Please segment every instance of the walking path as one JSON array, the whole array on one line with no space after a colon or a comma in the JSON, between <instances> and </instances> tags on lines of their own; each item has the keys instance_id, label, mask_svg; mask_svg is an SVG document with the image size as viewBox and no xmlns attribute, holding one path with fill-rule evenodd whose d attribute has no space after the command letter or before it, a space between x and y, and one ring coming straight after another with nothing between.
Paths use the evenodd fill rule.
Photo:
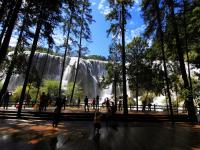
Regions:
<instances>
[{"instance_id":1,"label":"walking path","mask_svg":"<svg viewBox=\"0 0 200 150\"><path fill-rule=\"evenodd\" d=\"M47 121L31 120L11 120L8 119L4 120L0 120L0 144L1 150L13 150L17 149L24 150L52 150L56 149L79 150L143 150L196 150L200 149L200 125L191 125L188 123L177 123L173 124L169 123L165 123L161 124L157 123L151 123L131 122L127 123L121 122L117 122L110 126L106 126L106 124L102 122L102 127L100 131L100 135L95 135L93 132L93 122L83 122L73 121L63 122L56 128L52 128L51 122Z\"/></svg>"}]
</instances>

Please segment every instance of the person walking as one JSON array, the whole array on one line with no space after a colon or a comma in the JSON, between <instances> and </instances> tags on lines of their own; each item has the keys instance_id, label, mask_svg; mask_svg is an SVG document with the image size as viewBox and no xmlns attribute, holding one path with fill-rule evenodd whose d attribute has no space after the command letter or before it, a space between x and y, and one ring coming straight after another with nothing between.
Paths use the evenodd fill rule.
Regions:
<instances>
[{"instance_id":1,"label":"person walking","mask_svg":"<svg viewBox=\"0 0 200 150\"><path fill-rule=\"evenodd\" d=\"M92 102L92 106L94 110L95 108L96 101L95 98L93 98Z\"/></svg>"},{"instance_id":2,"label":"person walking","mask_svg":"<svg viewBox=\"0 0 200 150\"><path fill-rule=\"evenodd\" d=\"M4 109L8 109L9 98L10 96L10 92L7 91L4 96L3 99L3 105Z\"/></svg>"},{"instance_id":3,"label":"person walking","mask_svg":"<svg viewBox=\"0 0 200 150\"><path fill-rule=\"evenodd\" d=\"M78 109L80 106L80 97L78 97Z\"/></svg>"},{"instance_id":4,"label":"person walking","mask_svg":"<svg viewBox=\"0 0 200 150\"><path fill-rule=\"evenodd\" d=\"M40 103L39 108L39 112L44 111L45 103L46 96L44 91L43 93L42 91L42 95L40 97Z\"/></svg>"},{"instance_id":5,"label":"person walking","mask_svg":"<svg viewBox=\"0 0 200 150\"><path fill-rule=\"evenodd\" d=\"M86 113L86 106L89 113L89 110L88 99L87 95L84 100L84 105L85 103L84 108Z\"/></svg>"},{"instance_id":6,"label":"person walking","mask_svg":"<svg viewBox=\"0 0 200 150\"><path fill-rule=\"evenodd\" d=\"M99 110L99 95L97 95L96 98L96 109Z\"/></svg>"}]
</instances>

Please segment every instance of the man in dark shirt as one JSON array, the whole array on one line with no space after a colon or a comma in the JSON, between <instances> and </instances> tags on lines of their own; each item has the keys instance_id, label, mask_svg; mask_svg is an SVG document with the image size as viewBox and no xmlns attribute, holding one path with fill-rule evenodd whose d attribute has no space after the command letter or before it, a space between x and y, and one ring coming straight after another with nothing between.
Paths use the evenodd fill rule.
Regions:
<instances>
[{"instance_id":1,"label":"man in dark shirt","mask_svg":"<svg viewBox=\"0 0 200 150\"><path fill-rule=\"evenodd\" d=\"M88 101L88 97L86 96L84 100L85 106L84 104L85 111L86 113L86 106L88 111L89 111Z\"/></svg>"}]
</instances>

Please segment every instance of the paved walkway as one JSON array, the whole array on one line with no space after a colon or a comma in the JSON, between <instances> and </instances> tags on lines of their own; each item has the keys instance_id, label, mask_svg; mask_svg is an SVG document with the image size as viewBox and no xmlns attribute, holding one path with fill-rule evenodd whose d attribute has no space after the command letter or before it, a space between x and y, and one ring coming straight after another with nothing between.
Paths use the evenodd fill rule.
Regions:
<instances>
[{"instance_id":1,"label":"paved walkway","mask_svg":"<svg viewBox=\"0 0 200 150\"><path fill-rule=\"evenodd\" d=\"M166 123L142 123L134 122L124 123L120 122L116 123L111 123L110 127L103 123L100 131L100 135L96 134L96 136L93 131L93 122L64 122L60 123L58 128L53 128L50 123L52 122L35 120L36 121L26 120L0 120L0 150L53 150L57 149L62 150L66 149L67 150L196 150L200 149L200 125L191 125L187 123L178 123L174 124Z\"/></svg>"}]
</instances>

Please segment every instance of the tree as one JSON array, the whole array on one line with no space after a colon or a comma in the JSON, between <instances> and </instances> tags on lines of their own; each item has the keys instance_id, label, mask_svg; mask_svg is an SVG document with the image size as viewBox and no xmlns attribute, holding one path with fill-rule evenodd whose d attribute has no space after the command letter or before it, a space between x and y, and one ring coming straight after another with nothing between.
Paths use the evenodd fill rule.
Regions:
<instances>
[{"instance_id":1,"label":"tree","mask_svg":"<svg viewBox=\"0 0 200 150\"><path fill-rule=\"evenodd\" d=\"M72 92L71 96L70 101L72 101L75 87L78 74L79 70L79 67L80 59L82 55L82 54L86 49L82 47L82 41L84 38L87 42L88 41L91 39L91 34L89 26L89 24L91 24L93 20L91 15L91 11L90 6L91 5L88 0L81 0L79 5L83 7L82 8L80 11L80 19L79 17L80 25L79 23L80 27L79 37L78 52L78 57L76 70L74 80L73 89L72 87Z\"/></svg>"},{"instance_id":2,"label":"tree","mask_svg":"<svg viewBox=\"0 0 200 150\"><path fill-rule=\"evenodd\" d=\"M10 40L15 24L16 20L17 20L18 14L20 10L22 4L22 0L17 0L16 4L11 17L9 23L9 25L6 31L3 43L2 44L0 50L0 65L2 64L5 59L7 52L8 47Z\"/></svg>"},{"instance_id":3,"label":"tree","mask_svg":"<svg viewBox=\"0 0 200 150\"><path fill-rule=\"evenodd\" d=\"M129 12L128 11L129 8L133 6L134 2L133 0L126 0L128 1L122 0L109 0L109 2L111 10L106 16L106 20L113 21L113 24L112 22L109 31L108 29L108 34L112 33L114 37L118 36L119 34L120 33L121 33L122 47L121 51L122 63L122 69L123 91L123 98L124 114L128 114L127 98L126 75L126 68L125 63L126 65L125 48L125 27L127 19L131 16Z\"/></svg>"},{"instance_id":4,"label":"tree","mask_svg":"<svg viewBox=\"0 0 200 150\"><path fill-rule=\"evenodd\" d=\"M25 78L21 95L20 100L18 111L18 116L19 118L21 114L21 110L24 98L25 97L26 87L28 83L29 77L30 72L34 55L37 47L37 45L41 31L42 28L45 24L45 20L51 19L50 18L51 16L53 20L51 20L51 22L55 21L54 15L56 15L56 16L60 14L59 7L60 9L60 2L58 1L54 1L54 3L49 3L45 0L41 2L40 1L39 10L39 16L37 18L36 30L35 31L33 42L30 55L29 56L28 64L25 76ZM49 24L51 26L46 26L49 27L54 27ZM53 18L52 16L53 14Z\"/></svg>"},{"instance_id":5,"label":"tree","mask_svg":"<svg viewBox=\"0 0 200 150\"><path fill-rule=\"evenodd\" d=\"M27 11L26 9L24 17L22 24L18 39L14 52L13 57L12 55L12 60L7 71L6 77L2 88L0 92L0 98L1 100L3 95L4 95L7 90L8 85L13 72L15 66L17 61L17 56L22 46L23 34L25 30L25 29L28 25L27 24L29 16L30 2L27 7Z\"/></svg>"},{"instance_id":6,"label":"tree","mask_svg":"<svg viewBox=\"0 0 200 150\"><path fill-rule=\"evenodd\" d=\"M118 86L121 82L121 77L122 79L121 72L121 65L120 60L121 54L120 56L121 45L116 43L117 42L113 41L109 48L109 54L110 52L108 59L109 62L108 63L106 66L107 74L102 76L102 81L100 81L100 85L101 87L105 87L113 83L114 89L114 96L116 111L117 109L117 84Z\"/></svg>"},{"instance_id":7,"label":"tree","mask_svg":"<svg viewBox=\"0 0 200 150\"><path fill-rule=\"evenodd\" d=\"M137 112L138 110L138 105L139 87L139 76L143 75L139 72L142 72L138 70L142 69L140 68L145 69L142 67L140 67L146 63L144 62L146 50L148 45L146 40L144 40L140 37L135 37L127 46L127 61L129 62L128 71L128 75L130 79L129 82L132 82L131 84L136 86L136 98ZM133 82L134 80L135 82ZM135 80L134 79L135 77Z\"/></svg>"},{"instance_id":8,"label":"tree","mask_svg":"<svg viewBox=\"0 0 200 150\"><path fill-rule=\"evenodd\" d=\"M72 96L76 99L81 98L83 98L84 94L83 96L83 90L80 85L81 84L77 83L76 84L74 91L74 96ZM73 86L73 84L75 83L72 82L68 83L67 88L65 92L66 97L71 97L71 93Z\"/></svg>"},{"instance_id":9,"label":"tree","mask_svg":"<svg viewBox=\"0 0 200 150\"><path fill-rule=\"evenodd\" d=\"M173 25L173 33L175 37L176 43L176 45L178 56L179 61L180 65L180 69L183 81L184 81L184 88L188 90L190 89L190 88L189 84L185 67L184 60L184 52L181 45L180 39L179 32L175 15L174 10L174 0L167 0L167 4L169 9L169 17L171 25L172 27ZM189 117L192 122L196 122L197 120L195 111L194 104L192 96L192 93L191 92L188 96L188 99L186 100L188 112Z\"/></svg>"},{"instance_id":10,"label":"tree","mask_svg":"<svg viewBox=\"0 0 200 150\"><path fill-rule=\"evenodd\" d=\"M76 17L75 17L77 13L75 10L77 11L76 9L76 5L75 5L72 3L67 3L67 8L64 8L64 11L68 11L66 12L67 16L64 19L64 26L63 28L64 34L67 34L67 38L66 38L64 46L65 46L64 58L62 64L62 68L60 80L59 89L59 97L61 97L62 86L62 82L64 73L65 65L67 54L71 53L68 51L70 51L69 40L73 38L70 38L70 34L73 33L77 32L76 31ZM75 3L77 2L74 0L74 4ZM74 29L71 28L75 27Z\"/></svg>"},{"instance_id":11,"label":"tree","mask_svg":"<svg viewBox=\"0 0 200 150\"><path fill-rule=\"evenodd\" d=\"M2 12L1 16L2 24L1 22L2 28L0 36L0 45L1 45L3 38L7 28L8 28L9 24L9 22L11 18L13 12L14 6L13 8L13 4L10 3L13 2L15 6L15 2L11 1L10 0L6 6L2 6L5 7L5 8L0 9L3 11L4 10L5 12ZM6 12L5 10L6 8L7 10ZM7 12L7 16L6 14Z\"/></svg>"},{"instance_id":12,"label":"tree","mask_svg":"<svg viewBox=\"0 0 200 150\"><path fill-rule=\"evenodd\" d=\"M58 91L59 87L59 81L55 80L44 80L43 84L41 88L41 91L47 93L48 93L52 96L50 97L58 97L59 95Z\"/></svg>"},{"instance_id":13,"label":"tree","mask_svg":"<svg viewBox=\"0 0 200 150\"><path fill-rule=\"evenodd\" d=\"M147 0L148 1L143 1L143 6L142 8L143 12L144 20L149 23L146 32L147 35L150 34L154 33L154 29L156 28L156 34L159 40L160 46L161 48L162 58L164 69L165 81L167 89L167 95L169 100L170 112L172 119L173 122L173 113L171 100L171 96L169 84L168 71L167 73L166 59L164 45L164 38L163 25L163 21L165 16L164 15L161 11L161 9L166 9L164 8L159 8L161 0L157 0L151 1L151 2ZM150 17L150 15L154 15L154 17Z\"/></svg>"}]
</instances>

